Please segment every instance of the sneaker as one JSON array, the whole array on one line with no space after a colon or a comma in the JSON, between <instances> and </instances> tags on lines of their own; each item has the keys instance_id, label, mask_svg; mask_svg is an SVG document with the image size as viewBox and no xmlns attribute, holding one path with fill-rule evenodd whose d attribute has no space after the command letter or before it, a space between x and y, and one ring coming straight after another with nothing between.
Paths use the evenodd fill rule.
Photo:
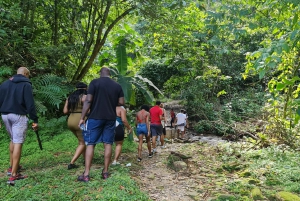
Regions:
<instances>
[{"instance_id":1,"label":"sneaker","mask_svg":"<svg viewBox=\"0 0 300 201\"><path fill-rule=\"evenodd\" d=\"M163 149L165 149L167 147L164 145L160 147Z\"/></svg>"},{"instance_id":2,"label":"sneaker","mask_svg":"<svg viewBox=\"0 0 300 201\"><path fill-rule=\"evenodd\" d=\"M115 160L112 162L112 165L119 165L120 163Z\"/></svg>"},{"instance_id":3,"label":"sneaker","mask_svg":"<svg viewBox=\"0 0 300 201\"><path fill-rule=\"evenodd\" d=\"M143 161L142 160L142 158L138 157L137 160L139 162Z\"/></svg>"},{"instance_id":4,"label":"sneaker","mask_svg":"<svg viewBox=\"0 0 300 201\"><path fill-rule=\"evenodd\" d=\"M15 184L15 180L19 180L27 178L27 176L23 175L22 175L18 173L16 176L10 176L9 180L7 182L8 184L13 185Z\"/></svg>"},{"instance_id":5,"label":"sneaker","mask_svg":"<svg viewBox=\"0 0 300 201\"><path fill-rule=\"evenodd\" d=\"M73 164L69 164L68 166L68 170L78 168L80 166Z\"/></svg>"},{"instance_id":6,"label":"sneaker","mask_svg":"<svg viewBox=\"0 0 300 201\"><path fill-rule=\"evenodd\" d=\"M90 180L90 179L89 175L86 176L85 177L83 173L82 175L78 176L77 180L80 181L85 182L89 182Z\"/></svg>"},{"instance_id":7,"label":"sneaker","mask_svg":"<svg viewBox=\"0 0 300 201\"><path fill-rule=\"evenodd\" d=\"M109 173L107 172L103 172L103 169L101 175L103 176L101 177L105 180L108 179L109 175Z\"/></svg>"},{"instance_id":8,"label":"sneaker","mask_svg":"<svg viewBox=\"0 0 300 201\"><path fill-rule=\"evenodd\" d=\"M157 152L156 148L152 150L153 155L155 153L157 153Z\"/></svg>"},{"instance_id":9,"label":"sneaker","mask_svg":"<svg viewBox=\"0 0 300 201\"><path fill-rule=\"evenodd\" d=\"M152 152L147 156L150 158L154 157L153 156L153 152Z\"/></svg>"},{"instance_id":10,"label":"sneaker","mask_svg":"<svg viewBox=\"0 0 300 201\"><path fill-rule=\"evenodd\" d=\"M12 167L10 166L7 170L7 175L10 176L12 171ZM17 173L19 173L21 171L22 167L22 166L19 165L19 167Z\"/></svg>"}]
</instances>

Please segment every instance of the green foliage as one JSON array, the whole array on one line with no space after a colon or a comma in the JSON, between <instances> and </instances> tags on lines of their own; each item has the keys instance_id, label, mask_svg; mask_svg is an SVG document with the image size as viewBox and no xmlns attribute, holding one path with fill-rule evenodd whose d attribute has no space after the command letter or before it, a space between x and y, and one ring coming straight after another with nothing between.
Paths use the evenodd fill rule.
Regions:
<instances>
[{"instance_id":1,"label":"green foliage","mask_svg":"<svg viewBox=\"0 0 300 201\"><path fill-rule=\"evenodd\" d=\"M56 114L57 110L59 110L59 108L60 104L64 102L72 89L68 83L66 83L65 79L62 78L55 75L50 74L46 74L41 76L33 78L32 80L35 98L36 105L38 112L49 117L51 115Z\"/></svg>"},{"instance_id":2,"label":"green foliage","mask_svg":"<svg viewBox=\"0 0 300 201\"><path fill-rule=\"evenodd\" d=\"M289 192L281 191L282 192L278 192L276 195L279 200L286 201L300 201L300 197L299 196Z\"/></svg>"},{"instance_id":3,"label":"green foliage","mask_svg":"<svg viewBox=\"0 0 300 201\"><path fill-rule=\"evenodd\" d=\"M142 76L148 78L153 84L154 82L156 87L162 90L166 81L167 81L173 76L181 75L178 69L174 65L170 64L170 62L162 60L150 60L145 63L143 67L139 70L139 74ZM156 90L152 90L153 94L157 94L157 92Z\"/></svg>"}]
</instances>

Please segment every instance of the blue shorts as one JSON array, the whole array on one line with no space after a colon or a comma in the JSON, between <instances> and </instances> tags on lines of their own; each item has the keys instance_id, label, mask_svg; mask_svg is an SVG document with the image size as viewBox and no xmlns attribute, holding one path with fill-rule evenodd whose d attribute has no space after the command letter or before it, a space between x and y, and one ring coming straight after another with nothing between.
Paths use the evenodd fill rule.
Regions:
<instances>
[{"instance_id":1,"label":"blue shorts","mask_svg":"<svg viewBox=\"0 0 300 201\"><path fill-rule=\"evenodd\" d=\"M136 132L137 137L138 136L143 134L144 135L147 137L148 135L148 131L146 123L140 123L137 125Z\"/></svg>"},{"instance_id":2,"label":"blue shorts","mask_svg":"<svg viewBox=\"0 0 300 201\"><path fill-rule=\"evenodd\" d=\"M113 144L114 140L115 132L115 124L116 120L104 120L92 119L88 119L86 122L86 130L83 131L83 137L86 145L95 145L99 143L112 144Z\"/></svg>"},{"instance_id":3,"label":"blue shorts","mask_svg":"<svg viewBox=\"0 0 300 201\"><path fill-rule=\"evenodd\" d=\"M150 124L151 135L154 136L158 136L162 135L163 131L163 128L161 124Z\"/></svg>"}]
</instances>

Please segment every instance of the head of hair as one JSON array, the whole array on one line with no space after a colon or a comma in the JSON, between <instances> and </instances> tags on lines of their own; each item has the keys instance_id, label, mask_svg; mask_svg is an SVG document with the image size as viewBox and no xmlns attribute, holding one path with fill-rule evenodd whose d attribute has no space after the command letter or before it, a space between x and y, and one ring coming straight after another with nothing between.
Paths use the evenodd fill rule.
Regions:
<instances>
[{"instance_id":1,"label":"head of hair","mask_svg":"<svg viewBox=\"0 0 300 201\"><path fill-rule=\"evenodd\" d=\"M87 88L87 84L83 83L84 82L80 82L76 84L76 88L79 89L86 89Z\"/></svg>"},{"instance_id":2,"label":"head of hair","mask_svg":"<svg viewBox=\"0 0 300 201\"><path fill-rule=\"evenodd\" d=\"M158 107L161 103L161 101L156 101L156 105L158 105Z\"/></svg>"},{"instance_id":3,"label":"head of hair","mask_svg":"<svg viewBox=\"0 0 300 201\"><path fill-rule=\"evenodd\" d=\"M100 71L100 77L108 77L112 74L110 74L110 69L106 67L102 67Z\"/></svg>"},{"instance_id":4,"label":"head of hair","mask_svg":"<svg viewBox=\"0 0 300 201\"><path fill-rule=\"evenodd\" d=\"M19 69L18 67L17 74L20 74L28 78L30 74L30 71L25 67L20 67Z\"/></svg>"},{"instance_id":5,"label":"head of hair","mask_svg":"<svg viewBox=\"0 0 300 201\"><path fill-rule=\"evenodd\" d=\"M82 96L87 94L87 85L85 83L81 82L80 81L77 85L76 83L76 88L77 88L74 92L69 95L68 100L68 111L73 112L76 110L80 103Z\"/></svg>"},{"instance_id":6,"label":"head of hair","mask_svg":"<svg viewBox=\"0 0 300 201\"><path fill-rule=\"evenodd\" d=\"M143 109L147 111L149 111L149 106L147 105L142 105L141 108L142 111Z\"/></svg>"},{"instance_id":7,"label":"head of hair","mask_svg":"<svg viewBox=\"0 0 300 201\"><path fill-rule=\"evenodd\" d=\"M184 109L179 110L183 113L184 113Z\"/></svg>"}]
</instances>

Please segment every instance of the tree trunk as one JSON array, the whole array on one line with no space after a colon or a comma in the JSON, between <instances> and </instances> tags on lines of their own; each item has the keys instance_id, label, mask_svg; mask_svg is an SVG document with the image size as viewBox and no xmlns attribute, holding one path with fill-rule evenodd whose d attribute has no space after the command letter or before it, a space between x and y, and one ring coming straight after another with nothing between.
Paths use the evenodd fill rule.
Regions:
<instances>
[{"instance_id":1,"label":"tree trunk","mask_svg":"<svg viewBox=\"0 0 300 201\"><path fill-rule=\"evenodd\" d=\"M128 9L120 15L109 25L108 25L106 30L103 35L103 31L105 27L109 11L111 7L112 1L108 1L108 3L106 6L103 17L102 16L102 21L97 31L97 37L96 42L93 48L91 56L89 58L85 64L84 63L88 56L87 53L82 59L79 66L78 67L76 72L73 77L72 82L82 80L87 73L89 69L92 65L95 59L105 43L106 39L107 39L108 35L114 26L122 19L126 16L133 10L136 8L132 7ZM90 49L89 47L88 50Z\"/></svg>"}]
</instances>

